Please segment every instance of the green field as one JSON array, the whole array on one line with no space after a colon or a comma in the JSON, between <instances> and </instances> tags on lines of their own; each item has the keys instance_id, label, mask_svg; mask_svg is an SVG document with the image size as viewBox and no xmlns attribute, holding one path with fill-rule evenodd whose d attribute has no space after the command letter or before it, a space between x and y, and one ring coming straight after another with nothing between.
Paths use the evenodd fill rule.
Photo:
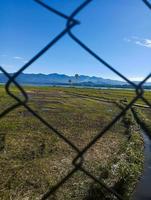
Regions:
<instances>
[{"instance_id":1,"label":"green field","mask_svg":"<svg viewBox=\"0 0 151 200\"><path fill-rule=\"evenodd\" d=\"M12 111L1 119L0 128L0 199L5 200L33 200L40 199L45 192L46 192L67 175L74 167L72 161L78 153L54 132L42 123L25 108L22 106ZM78 148L81 150L100 132L121 112L121 106L126 106L122 102L130 102L135 95L134 91L122 90L108 90L86 89L71 88L51 87L24 87L29 97L28 105L38 114L51 125L60 132ZM142 172L144 159L143 154L144 144L138 126L133 117L130 109L126 114L91 147L84 155L83 167L92 174L99 179L122 195L125 199L129 199ZM79 199L88 200L111 199L116 199L116 198L79 170L58 189L50 198L54 200L64 200ZM0 107L2 112L11 105L15 103L6 93L2 85L0 88ZM11 91L22 99L20 92L12 86ZM145 96L150 102L151 98L151 93L146 91ZM149 121L150 114L144 108L144 114ZM144 105L143 101L139 100L135 104Z\"/></svg>"}]
</instances>

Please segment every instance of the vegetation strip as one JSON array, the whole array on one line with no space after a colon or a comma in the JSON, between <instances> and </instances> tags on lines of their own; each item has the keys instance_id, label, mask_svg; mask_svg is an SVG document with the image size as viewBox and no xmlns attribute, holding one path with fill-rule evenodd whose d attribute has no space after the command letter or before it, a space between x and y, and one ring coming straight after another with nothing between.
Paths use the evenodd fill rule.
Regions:
<instances>
[{"instance_id":1,"label":"vegetation strip","mask_svg":"<svg viewBox=\"0 0 151 200\"><path fill-rule=\"evenodd\" d=\"M148 135L151 139L151 122L150 118L148 118L145 114L144 115L142 111L137 109L138 108L133 108L133 112L138 122Z\"/></svg>"}]
</instances>

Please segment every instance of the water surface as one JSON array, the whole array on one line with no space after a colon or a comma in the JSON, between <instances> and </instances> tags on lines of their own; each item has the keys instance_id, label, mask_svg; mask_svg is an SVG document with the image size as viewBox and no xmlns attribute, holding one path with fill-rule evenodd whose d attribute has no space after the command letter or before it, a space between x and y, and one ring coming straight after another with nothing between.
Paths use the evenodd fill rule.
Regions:
<instances>
[{"instance_id":1,"label":"water surface","mask_svg":"<svg viewBox=\"0 0 151 200\"><path fill-rule=\"evenodd\" d=\"M144 171L140 180L136 187L136 189L134 193L134 198L132 199L137 200L151 200L151 140L149 136L142 130L141 129L143 137L145 146L144 152L145 160L144 167Z\"/></svg>"}]
</instances>

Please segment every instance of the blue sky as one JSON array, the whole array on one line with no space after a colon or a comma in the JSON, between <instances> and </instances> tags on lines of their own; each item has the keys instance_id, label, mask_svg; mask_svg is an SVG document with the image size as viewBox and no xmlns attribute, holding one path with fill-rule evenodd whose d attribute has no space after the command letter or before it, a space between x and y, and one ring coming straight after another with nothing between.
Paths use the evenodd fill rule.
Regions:
<instances>
[{"instance_id":1,"label":"blue sky","mask_svg":"<svg viewBox=\"0 0 151 200\"><path fill-rule=\"evenodd\" d=\"M151 72L151 11L145 6L141 0L113 0L107 1L93 0L81 13L77 15L77 19L81 21L81 24L73 28L72 32L78 37L102 58L123 74L132 80L141 80ZM50 12L36 3L32 0L1 0L0 25L1 26L0 37L1 42L0 49L0 65L5 68L8 72L15 72L52 39L63 30L66 24L66 20ZM81 74L116 79L120 78L105 67L86 52L67 35L65 35L60 41L48 51L25 71L27 73L43 73L47 74L52 73L58 73L72 75L76 73ZM80 0L42 0L47 4L68 15L81 3L84 1Z\"/></svg>"}]
</instances>

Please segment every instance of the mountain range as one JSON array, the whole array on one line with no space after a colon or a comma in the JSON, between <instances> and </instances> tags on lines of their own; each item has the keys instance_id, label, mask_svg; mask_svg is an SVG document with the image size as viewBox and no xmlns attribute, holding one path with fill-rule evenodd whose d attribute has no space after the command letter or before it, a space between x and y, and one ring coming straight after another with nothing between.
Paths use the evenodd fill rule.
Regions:
<instances>
[{"instance_id":1,"label":"mountain range","mask_svg":"<svg viewBox=\"0 0 151 200\"><path fill-rule=\"evenodd\" d=\"M63 84L64 85L68 84L75 85L88 85L93 86L97 85L109 86L128 86L128 84L127 82L109 79L93 76L80 75L74 76L69 76L64 74L60 74L54 73L46 75L47 74L29 74L21 73L16 79L17 82L22 84L41 85L59 85ZM7 78L4 74L0 73L0 83L6 83L8 79ZM151 86L151 83L147 82L149 83L144 84L147 86ZM14 74L10 74L11 76Z\"/></svg>"}]
</instances>

